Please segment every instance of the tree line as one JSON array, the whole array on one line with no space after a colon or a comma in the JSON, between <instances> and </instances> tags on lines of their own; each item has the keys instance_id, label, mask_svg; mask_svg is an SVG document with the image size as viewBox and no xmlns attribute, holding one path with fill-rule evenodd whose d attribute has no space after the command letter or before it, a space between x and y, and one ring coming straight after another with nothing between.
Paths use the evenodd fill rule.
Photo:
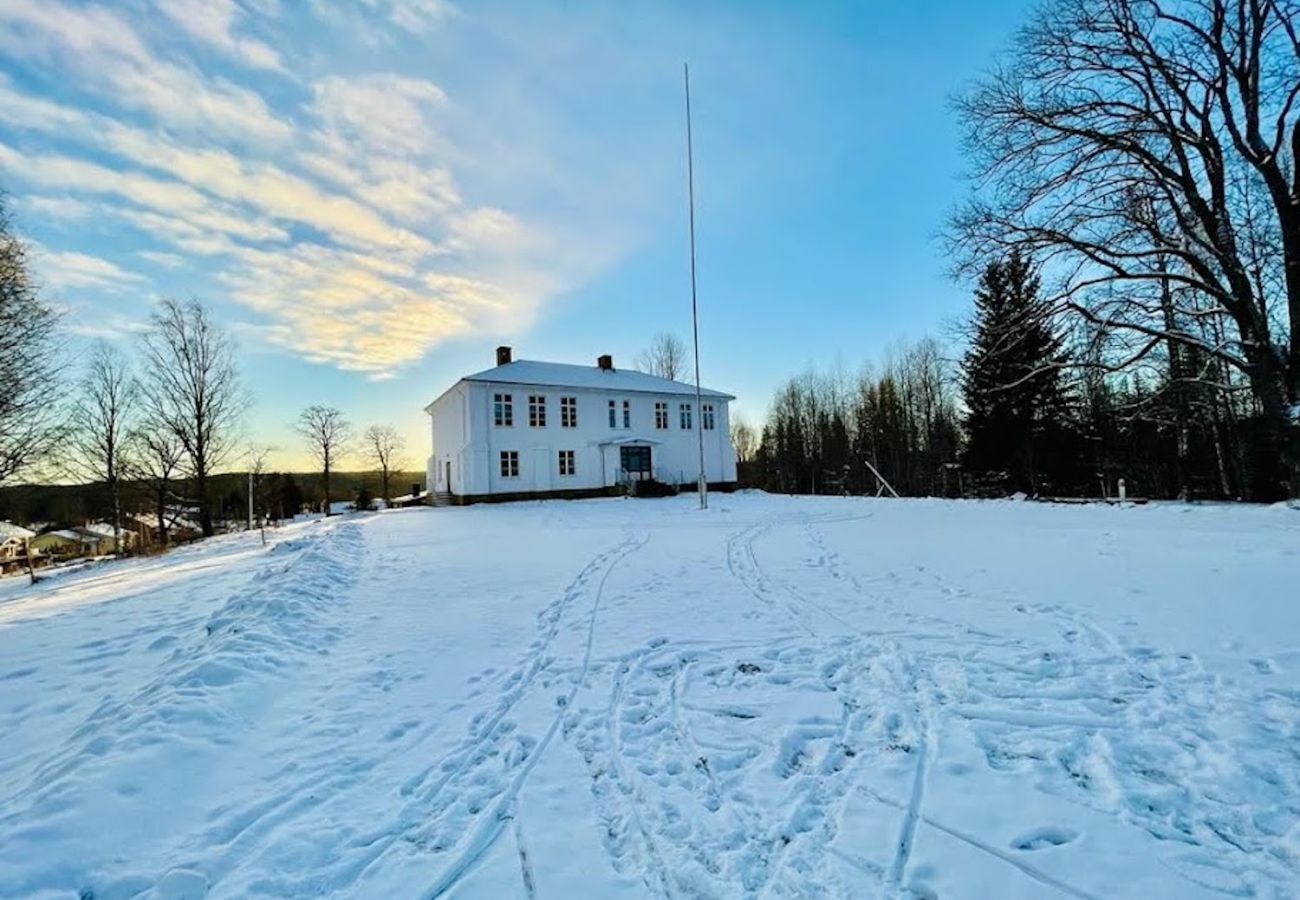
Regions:
<instances>
[{"instance_id":1,"label":"tree line","mask_svg":"<svg viewBox=\"0 0 1300 900\"><path fill-rule=\"evenodd\" d=\"M252 400L238 374L233 341L198 300L163 299L156 305L143 332L128 349L100 340L73 360L56 310L42 298L31 271L27 247L13 229L0 196L0 488L30 478L91 484L88 506L122 533L127 512L149 512L157 541L166 545L173 522L191 517L204 537L214 534L219 519L243 519L251 496L254 514L260 518L290 517L301 510L307 495L289 475L267 472L268 447L241 443L243 418ZM389 499L391 475L402 466L403 439L392 425L378 424L365 429L359 446L352 443L351 427L338 410L316 405L305 410L295 426L322 464L323 508L328 511L335 465L345 454L357 454L378 473L382 498ZM247 483L238 501L231 501L233 487L215 488L220 473L237 466L246 469Z\"/></svg>"},{"instance_id":2,"label":"tree line","mask_svg":"<svg viewBox=\"0 0 1300 900\"><path fill-rule=\"evenodd\" d=\"M801 376L778 391L750 468L754 484L790 490L869 490L868 462L904 493L1024 491L1042 495L1095 495L1115 492L1119 478L1148 496L1277 499L1295 495L1300 483L1300 123L1300 3L1234 0L1054 0L1036 10L997 65L955 101L971 168L972 196L954 213L946 233L957 274L976 284L966 351L943 379L941 431L924 412L925 366L896 360L879 376L853 379Z\"/></svg>"}]
</instances>

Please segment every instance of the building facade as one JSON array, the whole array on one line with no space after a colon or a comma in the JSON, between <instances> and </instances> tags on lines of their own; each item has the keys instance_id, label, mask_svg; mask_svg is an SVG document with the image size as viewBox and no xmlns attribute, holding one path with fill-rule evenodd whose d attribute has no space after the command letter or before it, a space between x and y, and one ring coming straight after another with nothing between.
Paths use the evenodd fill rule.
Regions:
<instances>
[{"instance_id":1,"label":"building facade","mask_svg":"<svg viewBox=\"0 0 1300 900\"><path fill-rule=\"evenodd\" d=\"M613 493L632 481L652 479L669 484L694 486L700 470L697 424L704 438L706 478L715 489L732 489L736 480L736 463L729 437L729 403L735 397L715 390L702 390L698 402L694 386L637 372L616 369L610 356L601 356L594 367L513 359L509 347L497 348L498 366L461 379L425 408L430 417L432 444L427 473L429 490L442 501L465 502L545 496L577 497Z\"/></svg>"}]
</instances>

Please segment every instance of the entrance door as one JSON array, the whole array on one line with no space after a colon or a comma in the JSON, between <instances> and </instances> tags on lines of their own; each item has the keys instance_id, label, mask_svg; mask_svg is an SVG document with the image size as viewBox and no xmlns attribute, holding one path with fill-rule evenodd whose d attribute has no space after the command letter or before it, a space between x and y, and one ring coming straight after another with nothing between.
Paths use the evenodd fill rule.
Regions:
<instances>
[{"instance_id":1,"label":"entrance door","mask_svg":"<svg viewBox=\"0 0 1300 900\"><path fill-rule=\"evenodd\" d=\"M643 480L649 480L652 476L651 446L638 445L625 445L620 448L620 466L630 480L638 481Z\"/></svg>"},{"instance_id":2,"label":"entrance door","mask_svg":"<svg viewBox=\"0 0 1300 900\"><path fill-rule=\"evenodd\" d=\"M444 486L447 493L452 493L451 469L452 465L450 460L445 461L445 477Z\"/></svg>"}]
</instances>

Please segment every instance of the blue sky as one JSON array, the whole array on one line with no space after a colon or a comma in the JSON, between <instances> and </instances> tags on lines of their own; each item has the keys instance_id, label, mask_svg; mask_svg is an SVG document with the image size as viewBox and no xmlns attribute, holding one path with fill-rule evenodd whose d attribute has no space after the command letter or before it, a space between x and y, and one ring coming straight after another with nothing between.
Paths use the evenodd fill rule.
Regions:
<instances>
[{"instance_id":1,"label":"blue sky","mask_svg":"<svg viewBox=\"0 0 1300 900\"><path fill-rule=\"evenodd\" d=\"M497 343L510 343L521 357L586 362L607 351L626 364L657 330L690 335L681 63L691 61L695 120L699 281L704 381L737 394L741 413L759 419L776 384L810 364L856 366L904 340L939 332L966 308L966 288L949 282L937 236L945 214L964 192L957 130L946 99L990 63L1029 9L1028 2L836 3L477 3L436 0L134 0L99 4L60 0L0 0L0 180L50 299L66 307L74 340L111 339L129 349L153 302L168 295L201 298L238 338L242 372L256 400L247 418L248 436L279 447L282 466L306 463L289 424L308 403L337 404L357 426L390 421L408 435L408 462L421 468L428 449L422 407L461 374L487 367Z\"/></svg>"}]
</instances>

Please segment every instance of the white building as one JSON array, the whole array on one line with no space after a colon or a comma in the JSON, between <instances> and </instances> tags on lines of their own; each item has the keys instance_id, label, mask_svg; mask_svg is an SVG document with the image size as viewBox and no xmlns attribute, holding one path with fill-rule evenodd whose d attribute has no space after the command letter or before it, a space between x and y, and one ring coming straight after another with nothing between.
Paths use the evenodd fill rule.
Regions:
<instances>
[{"instance_id":1,"label":"white building","mask_svg":"<svg viewBox=\"0 0 1300 900\"><path fill-rule=\"evenodd\" d=\"M437 498L457 502L542 496L579 496L612 493L623 483L652 478L670 484L695 485L700 469L696 422L701 426L705 445L705 474L712 487L729 491L736 483L736 461L729 437L728 403L735 397L715 390L703 390L697 403L695 386L615 367L610 356L601 356L594 367L512 359L510 347L498 347L496 367L462 378L425 408L431 419L432 453L428 462L428 486Z\"/></svg>"}]
</instances>

